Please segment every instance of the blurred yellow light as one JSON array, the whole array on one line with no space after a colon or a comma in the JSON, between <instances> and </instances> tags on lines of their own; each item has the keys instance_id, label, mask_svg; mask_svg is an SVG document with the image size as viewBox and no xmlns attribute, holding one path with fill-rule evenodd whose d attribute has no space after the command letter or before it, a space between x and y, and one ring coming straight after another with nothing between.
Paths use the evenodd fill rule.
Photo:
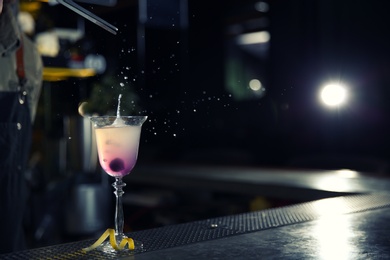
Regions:
<instances>
[{"instance_id":1,"label":"blurred yellow light","mask_svg":"<svg viewBox=\"0 0 390 260\"><path fill-rule=\"evenodd\" d=\"M39 11L41 9L42 3L38 2L30 1L20 1L19 6L19 10L27 12L32 13Z\"/></svg>"},{"instance_id":2,"label":"blurred yellow light","mask_svg":"<svg viewBox=\"0 0 390 260\"><path fill-rule=\"evenodd\" d=\"M95 75L96 75L96 71L92 69L88 68L78 69L63 68L51 67L44 67L43 70L43 80L46 81L58 81L65 80L71 77L82 78L91 77Z\"/></svg>"}]
</instances>

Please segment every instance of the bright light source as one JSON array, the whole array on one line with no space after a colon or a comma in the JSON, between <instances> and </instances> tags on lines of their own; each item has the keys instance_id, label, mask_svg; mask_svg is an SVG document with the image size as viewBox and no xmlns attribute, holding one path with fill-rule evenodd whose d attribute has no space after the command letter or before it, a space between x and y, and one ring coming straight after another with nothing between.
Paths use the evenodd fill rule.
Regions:
<instances>
[{"instance_id":1,"label":"bright light source","mask_svg":"<svg viewBox=\"0 0 390 260\"><path fill-rule=\"evenodd\" d=\"M338 107L346 102L347 98L347 92L346 88L342 85L338 83L333 83L325 85L321 90L320 93L320 98L322 102L326 105L330 107Z\"/></svg>"},{"instance_id":2,"label":"bright light source","mask_svg":"<svg viewBox=\"0 0 390 260\"><path fill-rule=\"evenodd\" d=\"M261 96L265 95L266 90L260 80L255 78L250 80L248 85L249 85L250 90L254 91L252 93L257 97L263 97Z\"/></svg>"},{"instance_id":3,"label":"bright light source","mask_svg":"<svg viewBox=\"0 0 390 260\"><path fill-rule=\"evenodd\" d=\"M249 85L250 89L252 89L254 91L259 91L262 87L262 86L261 82L257 79L252 79L251 81L250 79Z\"/></svg>"},{"instance_id":4,"label":"bright light source","mask_svg":"<svg viewBox=\"0 0 390 260\"><path fill-rule=\"evenodd\" d=\"M238 41L238 43L243 45L254 44L258 44L265 43L269 42L270 38L270 33L267 31L259 31L261 32L256 32L243 34L239 36Z\"/></svg>"}]
</instances>

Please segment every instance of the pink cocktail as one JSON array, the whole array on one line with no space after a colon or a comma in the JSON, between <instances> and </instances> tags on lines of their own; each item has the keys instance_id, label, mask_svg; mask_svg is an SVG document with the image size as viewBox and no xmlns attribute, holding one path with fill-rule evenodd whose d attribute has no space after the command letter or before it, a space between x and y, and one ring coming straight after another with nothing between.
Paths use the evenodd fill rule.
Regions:
<instances>
[{"instance_id":1,"label":"pink cocktail","mask_svg":"<svg viewBox=\"0 0 390 260\"><path fill-rule=\"evenodd\" d=\"M119 126L99 128L95 130L100 165L106 173L114 177L122 177L130 173L134 166L137 159L140 135L141 131L141 126L125 126L119 125Z\"/></svg>"},{"instance_id":2,"label":"pink cocktail","mask_svg":"<svg viewBox=\"0 0 390 260\"><path fill-rule=\"evenodd\" d=\"M116 197L115 228L115 236L117 241L121 241L126 237L123 232L124 221L122 201L123 189L126 185L122 179L125 175L129 174L135 165L137 158L142 125L146 120L148 116L99 116L90 118L93 124L95 130L97 147L98 151L100 165L106 173L115 178L115 181L112 185L115 189L114 193ZM102 245L102 251L111 251L112 247ZM138 242L138 246L142 247L142 243Z\"/></svg>"}]
</instances>

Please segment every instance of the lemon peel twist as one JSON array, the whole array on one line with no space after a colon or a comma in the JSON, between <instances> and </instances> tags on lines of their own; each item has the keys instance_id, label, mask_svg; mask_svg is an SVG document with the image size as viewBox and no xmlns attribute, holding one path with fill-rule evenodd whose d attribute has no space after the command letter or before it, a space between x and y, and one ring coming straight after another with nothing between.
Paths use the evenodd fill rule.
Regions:
<instances>
[{"instance_id":1,"label":"lemon peel twist","mask_svg":"<svg viewBox=\"0 0 390 260\"><path fill-rule=\"evenodd\" d=\"M81 249L85 253L95 249L99 246L105 241L107 237L109 237L109 241L112 247L116 250L123 250L127 244L129 250L134 250L135 248L134 240L131 238L123 238L118 245L115 237L115 233L114 229L107 229L94 244L86 248Z\"/></svg>"}]
</instances>

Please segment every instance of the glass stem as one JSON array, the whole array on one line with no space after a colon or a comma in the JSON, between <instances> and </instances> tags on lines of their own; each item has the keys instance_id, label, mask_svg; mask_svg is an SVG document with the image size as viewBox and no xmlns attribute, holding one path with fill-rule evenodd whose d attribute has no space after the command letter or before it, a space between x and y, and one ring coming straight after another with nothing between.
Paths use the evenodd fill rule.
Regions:
<instances>
[{"instance_id":1,"label":"glass stem","mask_svg":"<svg viewBox=\"0 0 390 260\"><path fill-rule=\"evenodd\" d=\"M123 189L126 185L122 180L122 178L116 178L116 180L112 185L115 189L114 193L116 197L116 201L115 220L115 230L116 236L122 237L124 234L123 235L124 222L124 218L122 200L122 196L124 193Z\"/></svg>"}]
</instances>

